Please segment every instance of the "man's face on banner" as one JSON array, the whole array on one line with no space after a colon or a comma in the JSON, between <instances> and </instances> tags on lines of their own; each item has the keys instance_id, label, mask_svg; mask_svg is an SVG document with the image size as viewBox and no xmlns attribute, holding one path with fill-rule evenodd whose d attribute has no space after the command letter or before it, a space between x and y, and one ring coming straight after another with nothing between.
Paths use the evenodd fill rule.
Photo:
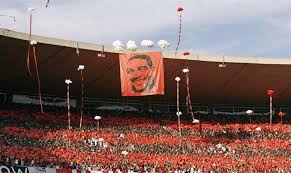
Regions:
<instances>
[{"instance_id":1,"label":"man's face on banner","mask_svg":"<svg viewBox=\"0 0 291 173\"><path fill-rule=\"evenodd\" d=\"M139 92L148 91L152 89L154 85L153 76L152 78L153 70L153 66L152 62L151 57L144 55L138 55L129 59L127 65L127 73L132 84L132 90L135 92Z\"/></svg>"}]
</instances>

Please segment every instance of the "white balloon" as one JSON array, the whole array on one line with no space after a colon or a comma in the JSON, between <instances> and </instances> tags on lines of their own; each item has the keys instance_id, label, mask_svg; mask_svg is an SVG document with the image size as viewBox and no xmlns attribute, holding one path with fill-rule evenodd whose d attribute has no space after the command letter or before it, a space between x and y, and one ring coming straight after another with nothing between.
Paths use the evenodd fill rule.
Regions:
<instances>
[{"instance_id":1,"label":"white balloon","mask_svg":"<svg viewBox=\"0 0 291 173\"><path fill-rule=\"evenodd\" d=\"M165 40L161 40L158 42L158 46L163 49L166 48L168 48L170 45L170 43Z\"/></svg>"},{"instance_id":2,"label":"white balloon","mask_svg":"<svg viewBox=\"0 0 291 173\"><path fill-rule=\"evenodd\" d=\"M127 43L127 49L131 51L135 51L137 49L137 45L136 45L135 41L133 41L129 40Z\"/></svg>"}]
</instances>

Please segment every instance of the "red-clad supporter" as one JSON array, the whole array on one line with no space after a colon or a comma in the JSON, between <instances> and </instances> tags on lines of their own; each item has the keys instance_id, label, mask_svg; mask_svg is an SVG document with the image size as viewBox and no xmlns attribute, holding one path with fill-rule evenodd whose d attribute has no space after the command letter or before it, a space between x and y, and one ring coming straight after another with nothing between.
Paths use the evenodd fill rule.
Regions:
<instances>
[{"instance_id":1,"label":"red-clad supporter","mask_svg":"<svg viewBox=\"0 0 291 173\"><path fill-rule=\"evenodd\" d=\"M173 171L188 172L200 171L235 172L289 171L291 164L290 160L291 150L290 139L291 133L290 124L276 124L272 126L265 124L224 124L226 125L204 123L202 137L199 132L199 127L186 122L182 122L182 137L177 133L175 121L166 122L161 126L153 120L148 118L137 118L103 117L100 130L97 126L92 117L84 117L84 126L82 130L76 128L71 130L66 129L66 115L53 115L49 114L39 115L33 113L29 115L15 111L0 111L0 119L3 123L1 127L0 155L2 165L12 164L31 166L43 166L57 168L58 173L71 173L71 169L108 172L117 170L129 172L169 172ZM78 115L72 115L72 125L79 123Z\"/></svg>"}]
</instances>

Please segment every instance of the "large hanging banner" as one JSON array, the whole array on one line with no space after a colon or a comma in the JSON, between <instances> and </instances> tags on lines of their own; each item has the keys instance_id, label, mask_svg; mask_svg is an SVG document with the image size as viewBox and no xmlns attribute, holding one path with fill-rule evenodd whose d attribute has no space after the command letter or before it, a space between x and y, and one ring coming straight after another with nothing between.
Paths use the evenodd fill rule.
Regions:
<instances>
[{"instance_id":1,"label":"large hanging banner","mask_svg":"<svg viewBox=\"0 0 291 173\"><path fill-rule=\"evenodd\" d=\"M136 96L157 95L155 94L164 95L164 75L163 58L161 52L148 52L146 53L132 53L120 54L119 58L120 64L120 68L121 88L122 96Z\"/></svg>"}]
</instances>

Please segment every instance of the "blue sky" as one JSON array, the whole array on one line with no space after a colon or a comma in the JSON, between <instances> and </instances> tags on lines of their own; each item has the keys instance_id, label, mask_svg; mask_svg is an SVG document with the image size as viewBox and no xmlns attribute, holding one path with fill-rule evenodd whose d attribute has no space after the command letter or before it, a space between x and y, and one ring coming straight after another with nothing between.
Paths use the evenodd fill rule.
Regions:
<instances>
[{"instance_id":1,"label":"blue sky","mask_svg":"<svg viewBox=\"0 0 291 173\"><path fill-rule=\"evenodd\" d=\"M101 44L111 45L114 40L121 40L125 45L128 40L134 40L138 44L145 39L156 41L163 39L168 41L172 44L168 50L173 51L176 45L177 39L179 19L176 10L180 6L184 8L182 15L182 34L180 51L188 50L194 53L223 56L249 56L291 58L291 0L244 0L50 0L49 8L45 8L46 0L0 0L0 15L4 14L16 16L16 23L5 17L0 17L0 27L28 33L29 27L29 16L27 10L29 6L37 9L33 14L33 34L64 39Z\"/></svg>"}]
</instances>

